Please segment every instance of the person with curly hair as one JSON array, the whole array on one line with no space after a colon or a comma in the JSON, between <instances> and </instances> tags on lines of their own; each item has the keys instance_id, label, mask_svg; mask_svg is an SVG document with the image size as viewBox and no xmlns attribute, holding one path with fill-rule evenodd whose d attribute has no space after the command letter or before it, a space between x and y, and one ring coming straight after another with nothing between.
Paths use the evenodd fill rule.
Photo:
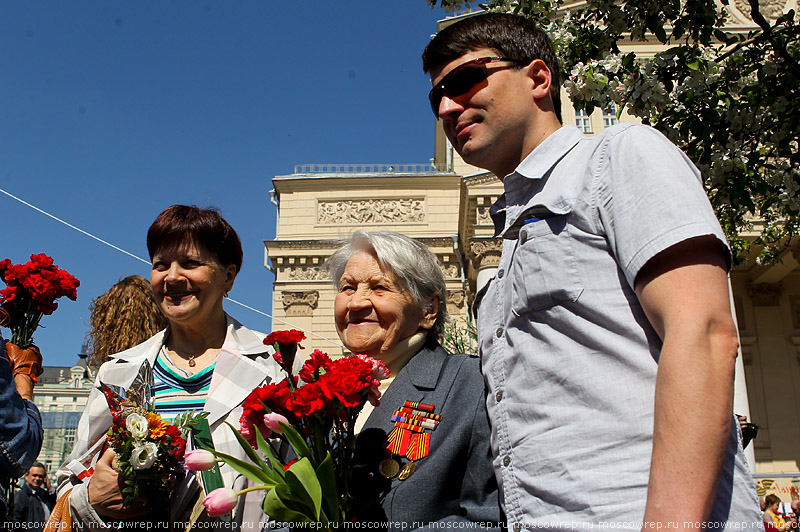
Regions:
<instances>
[{"instance_id":1,"label":"person with curly hair","mask_svg":"<svg viewBox=\"0 0 800 532\"><path fill-rule=\"evenodd\" d=\"M93 300L90 306L91 315L90 320L91 329L87 335L89 360L90 367L99 368L112 354L121 352L142 342L166 328L168 321L161 311L153 295L152 288L149 281L139 275L132 275L123 278L102 295Z\"/></svg>"}]
</instances>

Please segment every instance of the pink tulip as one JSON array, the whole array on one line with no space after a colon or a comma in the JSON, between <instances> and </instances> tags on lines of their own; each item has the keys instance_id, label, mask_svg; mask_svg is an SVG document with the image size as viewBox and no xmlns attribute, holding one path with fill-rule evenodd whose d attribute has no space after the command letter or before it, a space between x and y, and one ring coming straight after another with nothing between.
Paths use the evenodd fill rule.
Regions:
<instances>
[{"instance_id":1,"label":"pink tulip","mask_svg":"<svg viewBox=\"0 0 800 532\"><path fill-rule=\"evenodd\" d=\"M191 471L203 471L212 469L216 464L216 458L212 453L205 450L199 449L186 452L184 456L184 468Z\"/></svg>"},{"instance_id":2,"label":"pink tulip","mask_svg":"<svg viewBox=\"0 0 800 532\"><path fill-rule=\"evenodd\" d=\"M278 413L273 412L264 415L264 424L269 431L274 432L281 434L283 430L279 423L289 424L289 423L286 417Z\"/></svg>"},{"instance_id":3,"label":"pink tulip","mask_svg":"<svg viewBox=\"0 0 800 532\"><path fill-rule=\"evenodd\" d=\"M231 511L235 506L237 502L237 492L232 489L226 488L219 488L214 490L205 497L202 502L206 509L209 517L215 517L223 515Z\"/></svg>"}]
</instances>

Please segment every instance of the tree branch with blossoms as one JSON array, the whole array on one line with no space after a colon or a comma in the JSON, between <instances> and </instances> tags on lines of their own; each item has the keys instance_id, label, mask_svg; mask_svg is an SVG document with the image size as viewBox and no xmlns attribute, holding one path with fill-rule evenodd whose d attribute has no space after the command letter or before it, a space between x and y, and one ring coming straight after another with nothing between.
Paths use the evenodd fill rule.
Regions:
<instances>
[{"instance_id":1,"label":"tree branch with blossoms","mask_svg":"<svg viewBox=\"0 0 800 532\"><path fill-rule=\"evenodd\" d=\"M576 110L607 109L616 106L618 118L624 110L662 132L685 152L702 172L705 188L736 256L741 261L750 251L757 251L757 262L770 262L778 259L800 227L800 127L800 105L800 27L794 10L768 20L757 0L747 0L754 25L750 31L734 31L728 26L729 14L712 0L646 0L622 3L611 0L589 0L579 3L560 0L490 0L480 6L486 10L514 12L535 20L550 33L560 60L564 85ZM647 59L622 50L625 44L646 40L656 40L666 48ZM467 7L476 3L462 0L426 0L450 10Z\"/></svg>"}]
</instances>

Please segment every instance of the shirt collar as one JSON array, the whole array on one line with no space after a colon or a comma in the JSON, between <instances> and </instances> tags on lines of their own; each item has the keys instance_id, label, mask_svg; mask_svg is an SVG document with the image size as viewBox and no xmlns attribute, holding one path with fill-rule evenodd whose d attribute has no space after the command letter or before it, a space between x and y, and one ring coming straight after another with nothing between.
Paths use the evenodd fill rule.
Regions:
<instances>
[{"instance_id":1,"label":"shirt collar","mask_svg":"<svg viewBox=\"0 0 800 532\"><path fill-rule=\"evenodd\" d=\"M534 149L518 166L515 171L504 178L503 182L505 191L490 209L490 215L494 223L496 236L508 230L528 208L529 199L543 188L547 177L554 166L582 140L586 138L575 126L562 126ZM540 198L543 204L551 213L564 214L571 211L573 198L559 190L554 190L555 194L550 194Z\"/></svg>"}]
</instances>

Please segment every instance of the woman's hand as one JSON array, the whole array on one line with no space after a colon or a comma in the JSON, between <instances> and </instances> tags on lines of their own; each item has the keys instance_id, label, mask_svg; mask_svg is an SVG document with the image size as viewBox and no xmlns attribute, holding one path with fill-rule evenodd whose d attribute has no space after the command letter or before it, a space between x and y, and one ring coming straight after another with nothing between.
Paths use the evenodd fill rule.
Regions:
<instances>
[{"instance_id":1,"label":"woman's hand","mask_svg":"<svg viewBox=\"0 0 800 532\"><path fill-rule=\"evenodd\" d=\"M107 449L95 466L95 471L88 485L88 496L90 504L100 516L116 519L130 519L147 513L146 500L145 496L140 496L131 507L123 507L124 496L121 491L124 486L124 480L113 467L112 464L115 454L113 450Z\"/></svg>"}]
</instances>

